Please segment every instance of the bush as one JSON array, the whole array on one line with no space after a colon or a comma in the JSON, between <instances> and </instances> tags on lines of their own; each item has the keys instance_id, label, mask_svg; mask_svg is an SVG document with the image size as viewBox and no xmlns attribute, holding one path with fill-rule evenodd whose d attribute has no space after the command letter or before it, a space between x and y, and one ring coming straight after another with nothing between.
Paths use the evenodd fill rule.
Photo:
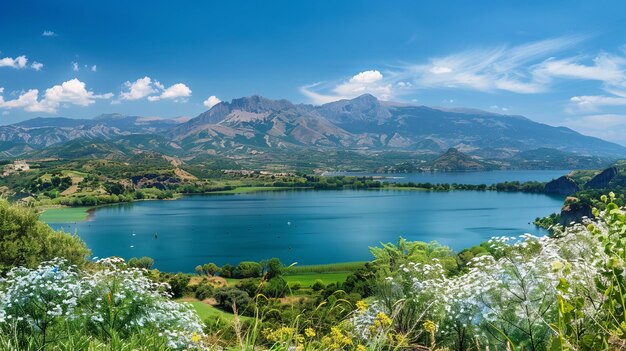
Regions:
<instances>
[{"instance_id":1,"label":"bush","mask_svg":"<svg viewBox=\"0 0 626 351\"><path fill-rule=\"evenodd\" d=\"M260 277L262 273L262 266L258 262L244 261L245 262L240 262L238 266L233 269L232 276L235 278L253 278Z\"/></svg>"},{"instance_id":2,"label":"bush","mask_svg":"<svg viewBox=\"0 0 626 351\"><path fill-rule=\"evenodd\" d=\"M214 291L214 289L212 285L208 284L203 284L196 287L195 296L198 300L205 300L205 299L213 297Z\"/></svg>"},{"instance_id":3,"label":"bush","mask_svg":"<svg viewBox=\"0 0 626 351\"><path fill-rule=\"evenodd\" d=\"M289 288L287 282L283 278L279 277L274 277L265 283L263 290L264 295L268 297L277 298L284 297L288 292Z\"/></svg>"},{"instance_id":4,"label":"bush","mask_svg":"<svg viewBox=\"0 0 626 351\"><path fill-rule=\"evenodd\" d=\"M314 291L320 291L326 288L325 284L321 280L317 279L314 283L314 284L311 285L311 289Z\"/></svg>"},{"instance_id":5,"label":"bush","mask_svg":"<svg viewBox=\"0 0 626 351\"><path fill-rule=\"evenodd\" d=\"M136 268L151 269L154 263L154 261L152 258L143 256L145 257L138 258L140 259L134 257L129 260L127 264L130 267Z\"/></svg>"},{"instance_id":6,"label":"bush","mask_svg":"<svg viewBox=\"0 0 626 351\"><path fill-rule=\"evenodd\" d=\"M44 261L59 257L63 258L72 264L82 266L90 252L85 245L79 238L60 231L54 231L46 224L38 220L38 216L33 210L17 205L10 205L7 200L0 199L0 274L14 267L19 266L34 268Z\"/></svg>"},{"instance_id":7,"label":"bush","mask_svg":"<svg viewBox=\"0 0 626 351\"><path fill-rule=\"evenodd\" d=\"M216 290L214 296L218 304L221 308L230 312L234 312L235 307L240 312L244 310L248 305L251 301L250 296L246 292L233 287L221 287Z\"/></svg>"},{"instance_id":8,"label":"bush","mask_svg":"<svg viewBox=\"0 0 626 351\"><path fill-rule=\"evenodd\" d=\"M144 275L144 271L127 267L121 259L107 259L99 261L94 272L80 271L64 260L58 259L43 264L35 269L14 268L7 275L7 279L0 283L0 343L10 343L12 349L95 349L84 344L111 345L110 349L118 349L113 344L144 342L149 345L162 344L156 349L163 349L164 344L170 349L194 349L201 346L195 338L203 337L202 323L189 305L170 301L165 286L153 282ZM84 346L67 346L79 342ZM128 349L139 349L140 344Z\"/></svg>"}]
</instances>

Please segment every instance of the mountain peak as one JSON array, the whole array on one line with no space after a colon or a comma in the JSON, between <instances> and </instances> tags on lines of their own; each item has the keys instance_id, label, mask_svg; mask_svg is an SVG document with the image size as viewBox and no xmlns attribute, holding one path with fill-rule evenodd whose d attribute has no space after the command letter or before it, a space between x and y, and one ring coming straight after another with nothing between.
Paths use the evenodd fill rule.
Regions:
<instances>
[{"instance_id":1,"label":"mountain peak","mask_svg":"<svg viewBox=\"0 0 626 351\"><path fill-rule=\"evenodd\" d=\"M253 95L251 96L234 99L230 102L230 108L249 112L260 113L270 111L276 111L281 110L292 107L292 103L287 100L273 100L257 95Z\"/></svg>"},{"instance_id":2,"label":"mountain peak","mask_svg":"<svg viewBox=\"0 0 626 351\"><path fill-rule=\"evenodd\" d=\"M356 97L356 98L351 99L351 101L356 102L364 103L373 104L379 103L379 100L374 96L368 93L367 93Z\"/></svg>"}]
</instances>

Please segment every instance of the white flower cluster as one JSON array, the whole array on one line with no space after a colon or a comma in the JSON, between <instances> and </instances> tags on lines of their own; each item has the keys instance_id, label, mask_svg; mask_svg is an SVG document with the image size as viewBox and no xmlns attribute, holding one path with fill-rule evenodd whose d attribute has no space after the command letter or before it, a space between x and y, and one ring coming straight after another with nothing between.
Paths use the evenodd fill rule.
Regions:
<instances>
[{"instance_id":1,"label":"white flower cluster","mask_svg":"<svg viewBox=\"0 0 626 351\"><path fill-rule=\"evenodd\" d=\"M468 270L459 276L446 277L444 268L435 260L432 264L410 263L402 267L396 276L386 279L395 292L400 292L402 303L409 301L420 308L414 309L414 314L421 315L413 320L433 319L439 325L438 332L442 338L451 337L460 330L473 331L472 337L481 339L486 346L493 342L494 336L513 335L523 340L534 334L537 339L550 337L552 330L549 324L555 321L557 312L556 295L568 299L578 296L587 296L587 318L595 318L594 301L602 300L602 293L595 290L599 263L606 259L599 242L582 224L565 229L558 238L538 237L527 234L516 237L501 237L490 240L492 255L479 256L473 259ZM369 311L354 312L353 324L362 336L366 335L367 327L381 308L381 304L373 304ZM562 281L568 281L567 287L563 288ZM484 333L491 328L494 333ZM395 311L383 311L390 314Z\"/></svg>"},{"instance_id":2,"label":"white flower cluster","mask_svg":"<svg viewBox=\"0 0 626 351\"><path fill-rule=\"evenodd\" d=\"M35 332L40 332L62 321L76 323L88 330L95 330L107 335L112 331L126 335L157 332L166 337L170 348L175 349L189 349L200 348L203 334L201 321L189 305L171 301L167 293L167 284L155 283L147 277L144 270L126 267L121 259L112 258L98 261L97 268L90 271L81 271L60 259L44 263L35 269L15 268L8 273L5 279L0 279L0 329L11 325Z\"/></svg>"}]
</instances>

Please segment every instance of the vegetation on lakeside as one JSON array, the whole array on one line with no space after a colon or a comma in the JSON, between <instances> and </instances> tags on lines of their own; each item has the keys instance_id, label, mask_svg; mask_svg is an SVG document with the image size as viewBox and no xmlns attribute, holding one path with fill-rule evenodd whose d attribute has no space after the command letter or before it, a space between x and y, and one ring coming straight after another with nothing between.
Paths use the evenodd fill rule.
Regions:
<instances>
[{"instance_id":1,"label":"vegetation on lakeside","mask_svg":"<svg viewBox=\"0 0 626 351\"><path fill-rule=\"evenodd\" d=\"M534 223L538 226L551 230L570 221L579 222L583 216L594 217L590 209L595 208L603 211L606 207L606 203L600 200L602 195L612 191L615 194L614 203L621 207L626 205L626 161L618 161L610 167L601 171L597 170L580 170L574 171L567 176L578 190L569 195L565 200L563 210L559 213L554 213L542 218L536 218ZM568 213L574 213L574 215L567 216Z\"/></svg>"},{"instance_id":2,"label":"vegetation on lakeside","mask_svg":"<svg viewBox=\"0 0 626 351\"><path fill-rule=\"evenodd\" d=\"M182 195L199 194L239 194L266 191L305 189L323 190L368 189L439 191L465 190L484 191L496 191L542 193L546 184L539 182L505 182L493 185L447 184L419 183L411 182L403 184L389 183L370 177L340 176L326 176L291 173L277 173L254 171L214 171L198 172L189 166L185 171L157 155L147 153L136 156L135 163L106 160L65 161L61 160L32 163L30 171L13 173L5 177L0 177L0 194L12 200L26 203L50 212L42 218L56 222L62 221L64 217L71 221L80 221L86 218L85 212L64 212L53 208L61 206L70 207L92 207L109 204L154 199L172 199Z\"/></svg>"},{"instance_id":3,"label":"vegetation on lakeside","mask_svg":"<svg viewBox=\"0 0 626 351\"><path fill-rule=\"evenodd\" d=\"M328 283L316 281L309 285L290 280L295 277L314 276L321 267L304 269L289 277L296 266L287 268L278 259L219 266L209 263L197 267L195 275L160 272L151 268L154 262L146 257L131 259L126 263L116 258L92 262L86 259L88 252L78 238L52 230L41 222L32 210L0 199L0 246L13 248L2 252L2 270L0 282L0 349L142 349L149 350L216 349L249 350L260 349L283 350L392 350L411 349L436 350L577 350L622 349L626 347L624 302L626 255L626 211L615 203L617 195L601 196L604 210L593 209L595 220L561 229L551 237L496 238L458 253L436 243L411 242L403 239L371 248L372 262L344 264L345 281ZM189 305L174 299L191 300L206 319L202 321Z\"/></svg>"}]
</instances>

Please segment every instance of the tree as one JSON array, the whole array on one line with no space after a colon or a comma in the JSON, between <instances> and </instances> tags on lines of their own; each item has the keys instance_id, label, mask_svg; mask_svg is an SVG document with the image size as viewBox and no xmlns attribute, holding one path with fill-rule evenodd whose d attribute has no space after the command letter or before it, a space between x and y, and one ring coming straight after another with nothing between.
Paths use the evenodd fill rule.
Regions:
<instances>
[{"instance_id":1,"label":"tree","mask_svg":"<svg viewBox=\"0 0 626 351\"><path fill-rule=\"evenodd\" d=\"M281 261L277 258L271 258L265 263L265 267L266 273L265 277L267 280L271 280L272 278L281 276L282 275L284 270L284 266Z\"/></svg>"},{"instance_id":2,"label":"tree","mask_svg":"<svg viewBox=\"0 0 626 351\"><path fill-rule=\"evenodd\" d=\"M216 290L214 296L219 306L228 311L233 312L235 307L239 310L243 310L249 304L251 300L248 294L244 291L238 289L234 287L221 287Z\"/></svg>"},{"instance_id":3,"label":"tree","mask_svg":"<svg viewBox=\"0 0 626 351\"><path fill-rule=\"evenodd\" d=\"M205 274L211 276L215 275L219 270L219 268L216 264L211 262L212 263L209 263L202 265L202 269Z\"/></svg>"},{"instance_id":4,"label":"tree","mask_svg":"<svg viewBox=\"0 0 626 351\"><path fill-rule=\"evenodd\" d=\"M57 257L65 258L69 263L81 266L86 262L86 258L90 253L83 241L76 237L60 231L54 231L46 224L38 220L37 214L31 209L16 205L12 205L6 200L0 198L0 274L15 266L22 266L33 268L42 262Z\"/></svg>"},{"instance_id":5,"label":"tree","mask_svg":"<svg viewBox=\"0 0 626 351\"><path fill-rule=\"evenodd\" d=\"M185 274L181 273L177 273L169 278L167 282L170 286L170 292L172 293L172 297L177 298L182 297L187 290L190 279L190 277Z\"/></svg>"},{"instance_id":6,"label":"tree","mask_svg":"<svg viewBox=\"0 0 626 351\"><path fill-rule=\"evenodd\" d=\"M235 278L251 278L260 277L262 274L262 265L257 262L247 261L243 261L245 262L240 262L238 266L233 270L232 276Z\"/></svg>"},{"instance_id":7,"label":"tree","mask_svg":"<svg viewBox=\"0 0 626 351\"><path fill-rule=\"evenodd\" d=\"M229 264L226 264L222 266L220 271L220 275L225 278L229 278L233 277L233 271L235 267Z\"/></svg>"},{"instance_id":8,"label":"tree","mask_svg":"<svg viewBox=\"0 0 626 351\"><path fill-rule=\"evenodd\" d=\"M154 263L154 261L152 258L144 256L145 257L138 258L140 259L134 257L129 260L128 262L128 266L138 268L151 269Z\"/></svg>"}]
</instances>

